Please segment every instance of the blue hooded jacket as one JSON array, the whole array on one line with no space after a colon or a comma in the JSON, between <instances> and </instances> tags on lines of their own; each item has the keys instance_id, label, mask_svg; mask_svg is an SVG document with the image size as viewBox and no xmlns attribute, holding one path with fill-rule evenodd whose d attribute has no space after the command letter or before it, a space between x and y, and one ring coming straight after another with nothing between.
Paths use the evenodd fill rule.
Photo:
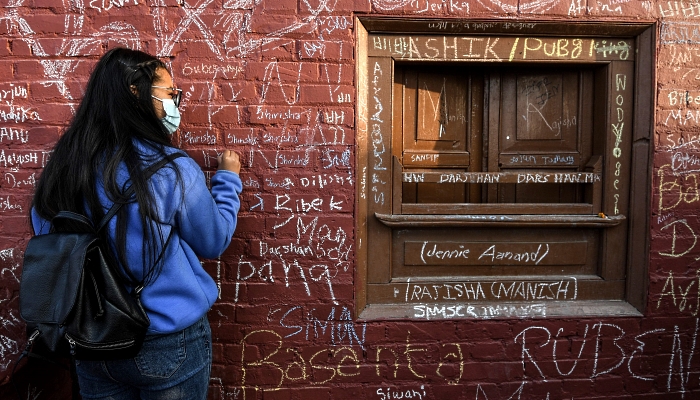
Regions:
<instances>
[{"instance_id":1,"label":"blue hooded jacket","mask_svg":"<svg viewBox=\"0 0 700 400\"><path fill-rule=\"evenodd\" d=\"M230 171L218 170L211 179L211 192L207 187L204 175L198 164L189 157L181 157L174 160L182 179L182 185L176 184L176 171L166 166L157 172L149 179L156 205L156 210L164 238L173 232L163 257L163 266L161 274L141 291L141 301L150 319L149 334L165 334L179 331L198 321L210 308L218 297L217 284L203 268L198 257L213 258L219 257L229 245L237 223L237 216L240 206L239 194L242 190L242 183L238 174ZM143 271L149 269L152 265L144 265L143 247L146 242L138 211L138 205L134 202L125 205L128 215L126 251L130 270L137 279L143 279ZM49 233L50 223L37 215L32 208L32 221L35 234ZM107 227L113 248L115 243L117 219L113 217ZM106 212L113 203L106 197L102 183L98 181L98 190ZM123 165L118 174L119 184L125 183L128 178L127 168ZM149 150L143 146L141 150L148 154ZM176 148L168 152L177 152Z\"/></svg>"}]
</instances>

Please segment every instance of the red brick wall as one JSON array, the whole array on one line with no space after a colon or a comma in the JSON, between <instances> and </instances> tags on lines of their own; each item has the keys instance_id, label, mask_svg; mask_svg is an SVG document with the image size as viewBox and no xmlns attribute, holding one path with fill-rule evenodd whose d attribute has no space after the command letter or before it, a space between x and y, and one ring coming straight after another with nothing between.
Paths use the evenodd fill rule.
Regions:
<instances>
[{"instance_id":1,"label":"red brick wall","mask_svg":"<svg viewBox=\"0 0 700 400\"><path fill-rule=\"evenodd\" d=\"M567 0L0 0L0 384L7 382L12 366L24 344L24 328L17 312L22 253L29 235L27 216L33 185L49 151L82 95L91 66L109 47L124 45L169 58L175 82L184 90L183 124L175 139L210 173L217 149L235 148L243 155L243 205L235 239L221 259L204 263L221 288L221 298L210 313L215 340L210 399L524 399L697 398L700 394L700 354L696 354L700 304L700 212L700 172L700 3L691 1ZM409 17L442 16L488 19L639 20L658 22L656 124L648 303L644 318L534 319L362 323L354 320L354 208L357 177L354 171L355 64L354 13L399 15ZM24 368L22 385L31 399L58 399L67 390L66 379L46 379L38 372ZM0 395L10 395L9 385L2 385Z\"/></svg>"}]
</instances>

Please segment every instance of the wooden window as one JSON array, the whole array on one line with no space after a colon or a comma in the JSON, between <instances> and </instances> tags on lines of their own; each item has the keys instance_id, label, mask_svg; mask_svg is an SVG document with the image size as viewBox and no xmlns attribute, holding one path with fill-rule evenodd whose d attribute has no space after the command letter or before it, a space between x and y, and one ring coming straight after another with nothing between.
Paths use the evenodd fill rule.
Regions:
<instances>
[{"instance_id":1,"label":"wooden window","mask_svg":"<svg viewBox=\"0 0 700 400\"><path fill-rule=\"evenodd\" d=\"M636 24L606 25L605 36L596 33L601 26L545 23L521 24L526 31L510 32L511 23L474 24L469 22L417 21L375 18L358 20L358 257L358 313L361 318L408 318L531 317L551 315L638 315L645 305L651 137L653 26Z\"/></svg>"},{"instance_id":2,"label":"wooden window","mask_svg":"<svg viewBox=\"0 0 700 400\"><path fill-rule=\"evenodd\" d=\"M476 67L443 68L441 74L424 65L418 66L396 64L394 72L395 80L393 98L394 115L401 119L394 127L394 135L402 137L402 152L396 152L397 168L393 168L397 180L405 181L401 193L392 193L401 203L400 214L494 214L596 214L600 212L602 145L593 150L594 139L601 144L603 139L594 137L593 121L594 73L589 69L546 66L502 70L491 73ZM462 203L474 204L469 208Z\"/></svg>"}]
</instances>

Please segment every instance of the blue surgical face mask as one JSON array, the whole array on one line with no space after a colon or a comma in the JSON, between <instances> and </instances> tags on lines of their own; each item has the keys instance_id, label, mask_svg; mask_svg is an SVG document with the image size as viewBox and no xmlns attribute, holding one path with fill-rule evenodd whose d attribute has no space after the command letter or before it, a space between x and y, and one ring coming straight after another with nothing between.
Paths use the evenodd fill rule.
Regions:
<instances>
[{"instance_id":1,"label":"blue surgical face mask","mask_svg":"<svg viewBox=\"0 0 700 400\"><path fill-rule=\"evenodd\" d=\"M151 96L155 99L161 101L166 115L161 121L169 132L171 134L175 132L178 128L180 123L181 117L178 109L173 100L169 98L163 99L153 96Z\"/></svg>"}]
</instances>

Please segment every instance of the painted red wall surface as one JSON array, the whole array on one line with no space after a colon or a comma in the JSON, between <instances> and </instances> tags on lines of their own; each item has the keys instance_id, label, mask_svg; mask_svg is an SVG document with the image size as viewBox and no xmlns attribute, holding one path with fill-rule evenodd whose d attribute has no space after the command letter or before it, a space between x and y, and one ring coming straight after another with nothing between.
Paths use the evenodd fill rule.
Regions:
<instances>
[{"instance_id":1,"label":"painted red wall surface","mask_svg":"<svg viewBox=\"0 0 700 400\"><path fill-rule=\"evenodd\" d=\"M51 149L81 98L92 66L107 49L121 44L168 58L176 84L183 89L183 125L173 139L198 160L209 177L217 151L229 147L242 153L244 190L238 230L231 246L219 260L206 260L205 266L220 286L221 297L209 314L215 340L210 399L653 399L700 399L700 354L696 354L700 303L700 211L700 3L691 1L561 0L0 0L0 396L11 396L8 381L12 367L25 343L24 328L18 313L18 293L22 254L30 235L27 216L33 186ZM355 198L357 179L354 169L355 68L354 15L437 16L487 19L648 21L657 23L657 51L654 167L648 302L643 318L621 318L366 322L354 320ZM49 373L21 367L21 389L29 399L61 399L69 389L67 375L58 368Z\"/></svg>"}]
</instances>

